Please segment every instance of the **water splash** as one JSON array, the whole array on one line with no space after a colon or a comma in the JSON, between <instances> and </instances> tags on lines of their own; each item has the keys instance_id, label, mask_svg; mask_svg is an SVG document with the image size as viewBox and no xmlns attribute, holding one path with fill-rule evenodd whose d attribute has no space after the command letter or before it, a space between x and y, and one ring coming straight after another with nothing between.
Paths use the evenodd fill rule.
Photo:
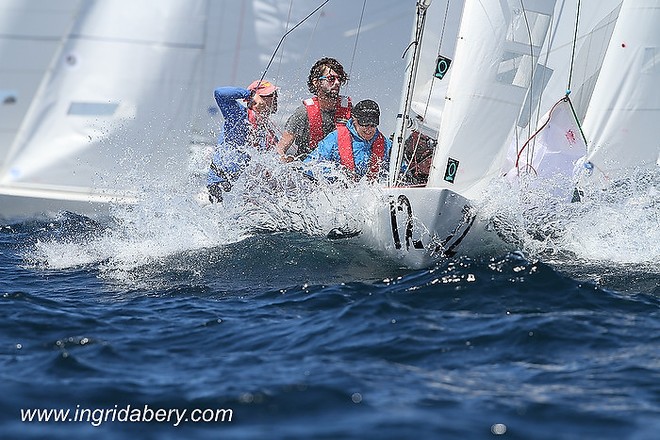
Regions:
<instances>
[{"instance_id":1,"label":"water splash","mask_svg":"<svg viewBox=\"0 0 660 440\"><path fill-rule=\"evenodd\" d=\"M103 273L112 273L114 277L123 277L132 270L157 265L169 257L192 251L215 249L219 252L224 248L261 232L294 232L312 236L324 236L334 227L356 227L364 213L357 202L376 190L366 184L349 184L341 173L331 171L328 178L310 179L299 163L283 164L272 154L253 151L250 165L225 198L222 204L210 204L205 189L205 170L194 166L181 167L177 164L168 164L172 169L148 178L135 167L130 176L139 188L139 201L136 205L113 207L111 219L85 228L84 235L66 225L80 220L64 218L56 233L52 233L36 242L28 258L32 264L53 269L62 269L96 264ZM320 169L310 168L319 176Z\"/></svg>"},{"instance_id":2,"label":"water splash","mask_svg":"<svg viewBox=\"0 0 660 440\"><path fill-rule=\"evenodd\" d=\"M657 266L660 259L660 171L633 170L623 179L611 183L606 187L583 187L581 201L576 203L571 202L565 181L558 179L538 179L529 184L524 183L518 188L503 180L494 182L484 198L484 212L501 222L509 239L515 241L531 258L575 260L624 264Z\"/></svg>"}]
</instances>

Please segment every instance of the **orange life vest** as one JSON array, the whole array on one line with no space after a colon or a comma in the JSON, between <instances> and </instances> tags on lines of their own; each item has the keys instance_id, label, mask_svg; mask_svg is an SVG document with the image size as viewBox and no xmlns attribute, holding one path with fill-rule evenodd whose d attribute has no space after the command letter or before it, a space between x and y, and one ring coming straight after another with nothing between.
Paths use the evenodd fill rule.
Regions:
<instances>
[{"instance_id":1,"label":"orange life vest","mask_svg":"<svg viewBox=\"0 0 660 440\"><path fill-rule=\"evenodd\" d=\"M318 101L318 97L305 99L303 102L306 108L309 122L310 133L309 142L309 151L314 150L320 141L324 138L322 116L321 108ZM336 128L345 125L350 117L352 104L349 97L339 96L337 100L336 108L334 118Z\"/></svg>"},{"instance_id":2,"label":"orange life vest","mask_svg":"<svg viewBox=\"0 0 660 440\"><path fill-rule=\"evenodd\" d=\"M340 163L345 167L353 172L355 171L355 164L352 145L352 136L350 130L345 126L341 126L337 128L338 134L338 148L340 159ZM372 145L372 150L369 162L369 168L366 173L368 180L375 180L378 176L380 166L383 160L385 147L385 140L383 135L379 132L376 139Z\"/></svg>"}]
</instances>

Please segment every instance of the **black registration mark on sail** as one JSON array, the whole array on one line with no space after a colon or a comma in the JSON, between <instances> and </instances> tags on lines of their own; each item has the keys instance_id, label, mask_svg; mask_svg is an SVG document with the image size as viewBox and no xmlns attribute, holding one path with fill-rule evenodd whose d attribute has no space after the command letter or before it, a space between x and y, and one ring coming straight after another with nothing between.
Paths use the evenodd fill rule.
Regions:
<instances>
[{"instance_id":1,"label":"black registration mark on sail","mask_svg":"<svg viewBox=\"0 0 660 440\"><path fill-rule=\"evenodd\" d=\"M451 158L448 158L446 169L444 177L444 180L450 183L454 183L455 177L458 169L459 163L459 161Z\"/></svg>"},{"instance_id":2,"label":"black registration mark on sail","mask_svg":"<svg viewBox=\"0 0 660 440\"><path fill-rule=\"evenodd\" d=\"M436 65L434 75L435 78L442 79L445 75L449 69L451 63L451 59L442 56L438 56L436 60Z\"/></svg>"}]
</instances>

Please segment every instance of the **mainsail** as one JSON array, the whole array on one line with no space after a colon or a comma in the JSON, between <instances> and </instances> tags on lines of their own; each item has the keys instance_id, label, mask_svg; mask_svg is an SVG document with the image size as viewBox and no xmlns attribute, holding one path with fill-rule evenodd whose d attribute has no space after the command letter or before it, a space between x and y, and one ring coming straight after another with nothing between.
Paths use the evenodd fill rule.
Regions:
<instances>
[{"instance_id":1,"label":"mainsail","mask_svg":"<svg viewBox=\"0 0 660 440\"><path fill-rule=\"evenodd\" d=\"M10 196L29 197L33 200L71 199L81 202L126 196L121 193L134 188L134 182L121 176L126 164L119 160L115 145L128 145L136 150L135 158L143 161L144 174L158 173L168 160L183 160L187 143L184 129L191 119L191 102L198 97L195 85L199 83L199 66L203 58L206 2L201 0L182 2L152 0L148 2L121 1L121 8L114 2L83 2L76 19L55 56L55 61L44 77L0 170L0 192ZM8 201L2 208L12 209ZM173 106L181 111L171 112Z\"/></svg>"},{"instance_id":2,"label":"mainsail","mask_svg":"<svg viewBox=\"0 0 660 440\"><path fill-rule=\"evenodd\" d=\"M46 0L25 1L21 0L3 0L0 4L0 59L2 63L0 70L0 166L1 166L34 97L45 73L50 68L54 55L59 48L74 22L81 7L81 0L66 0L54 2Z\"/></svg>"}]
</instances>

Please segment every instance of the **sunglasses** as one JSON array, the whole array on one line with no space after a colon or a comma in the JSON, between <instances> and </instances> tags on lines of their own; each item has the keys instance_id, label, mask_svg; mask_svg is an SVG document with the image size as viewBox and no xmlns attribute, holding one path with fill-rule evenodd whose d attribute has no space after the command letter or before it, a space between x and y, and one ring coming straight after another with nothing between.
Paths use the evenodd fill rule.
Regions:
<instances>
[{"instance_id":1,"label":"sunglasses","mask_svg":"<svg viewBox=\"0 0 660 440\"><path fill-rule=\"evenodd\" d=\"M363 127L366 127L373 128L377 127L377 124L373 123L362 123L360 122L356 119L357 124Z\"/></svg>"},{"instance_id":2,"label":"sunglasses","mask_svg":"<svg viewBox=\"0 0 660 440\"><path fill-rule=\"evenodd\" d=\"M330 83L335 83L333 82L338 81L342 84L345 84L347 80L343 79L337 75L328 75L326 76L321 76L317 78L320 80L325 80L329 82Z\"/></svg>"}]
</instances>

